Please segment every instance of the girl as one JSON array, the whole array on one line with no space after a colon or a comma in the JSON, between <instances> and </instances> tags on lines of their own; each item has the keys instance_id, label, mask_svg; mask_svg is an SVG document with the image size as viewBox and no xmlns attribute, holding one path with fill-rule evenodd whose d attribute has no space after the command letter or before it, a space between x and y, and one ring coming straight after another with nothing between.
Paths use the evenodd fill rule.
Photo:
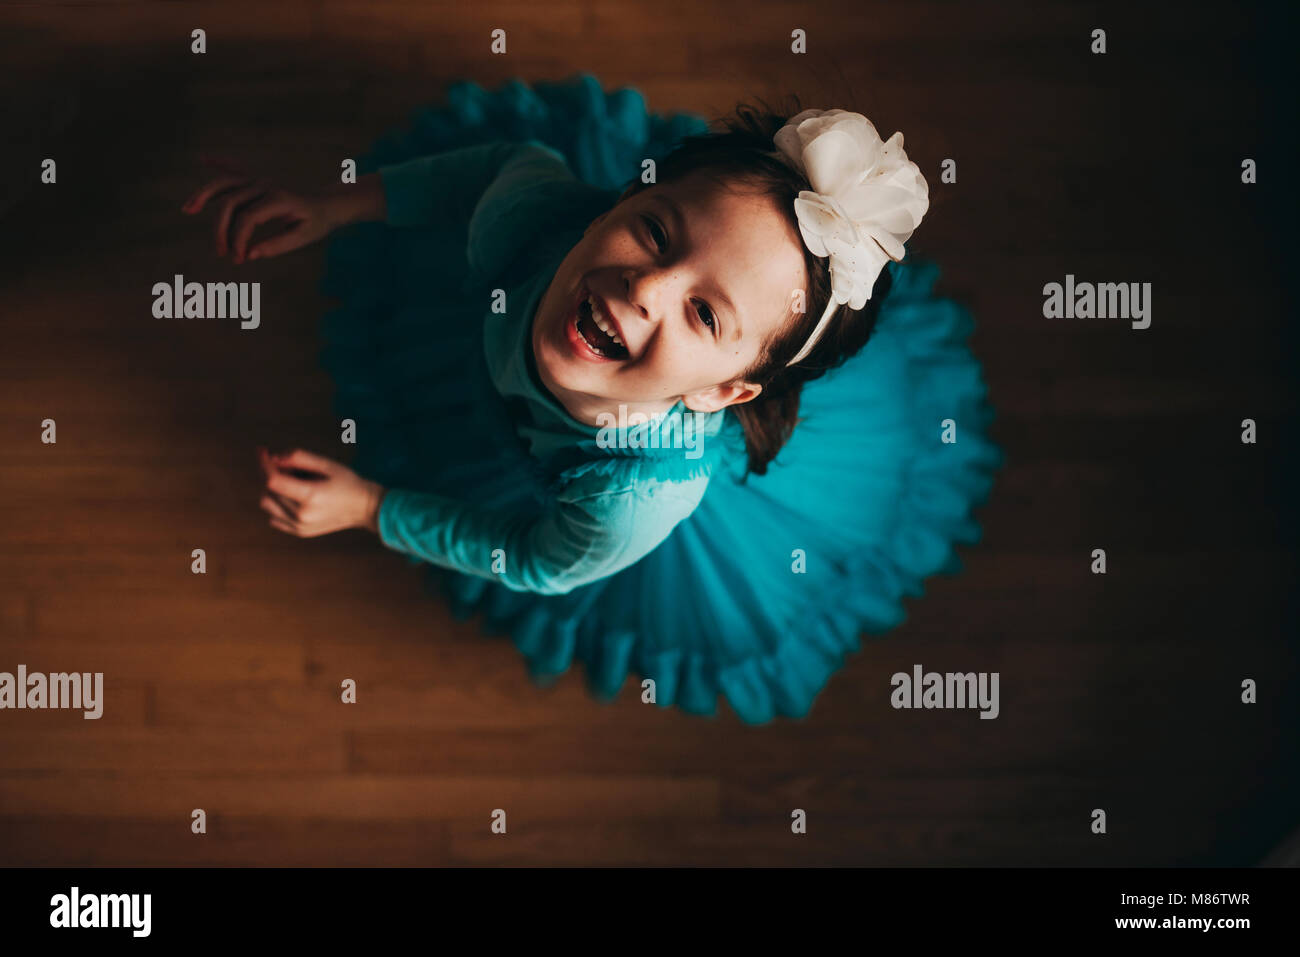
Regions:
<instances>
[{"instance_id":1,"label":"girl","mask_svg":"<svg viewBox=\"0 0 1300 957\"><path fill-rule=\"evenodd\" d=\"M904 260L905 244L928 208L928 186L897 133L885 142L859 113L809 110L791 117L744 106L717 131L691 116L650 116L634 91L605 95L593 76L532 89L516 81L493 94L469 83L452 88L448 106L420 114L413 134L381 140L356 184L315 196L286 192L235 172L212 179L185 204L187 213L216 206L216 250L237 262L282 254L346 226L331 244L324 290L344 303L325 318L325 365L337 382L337 413L355 422L357 452L352 467L301 450L262 458L267 487L261 503L273 527L300 537L366 527L386 546L439 569L458 615L483 611L488 627L510 633L538 682L555 678L580 658L594 694L610 699L631 672L642 677L643 701L713 715L720 693L747 724L803 715L863 632L881 633L903 621L902 597L921 594L924 577L961 567L952 546L980 537L969 510L986 498L1002 454L983 434L991 419L979 366L964 345L972 320L957 304L931 296L936 269ZM272 221L289 221L288 232L254 241L254 231Z\"/></svg>"}]
</instances>

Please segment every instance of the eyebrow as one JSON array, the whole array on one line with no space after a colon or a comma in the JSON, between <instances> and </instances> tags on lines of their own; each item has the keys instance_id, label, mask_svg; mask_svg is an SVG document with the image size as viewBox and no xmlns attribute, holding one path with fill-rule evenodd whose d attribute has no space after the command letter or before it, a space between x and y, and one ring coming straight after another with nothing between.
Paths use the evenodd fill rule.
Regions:
<instances>
[{"instance_id":1,"label":"eyebrow","mask_svg":"<svg viewBox=\"0 0 1300 957\"><path fill-rule=\"evenodd\" d=\"M714 284L715 299L731 313L731 322L734 327L731 339L739 341L742 337L742 331L738 311L734 303L721 287ZM685 222L685 217L679 205L670 197L660 192L656 192L650 199L658 201L667 208L671 215L676 221L676 226L679 232L689 235Z\"/></svg>"}]
</instances>

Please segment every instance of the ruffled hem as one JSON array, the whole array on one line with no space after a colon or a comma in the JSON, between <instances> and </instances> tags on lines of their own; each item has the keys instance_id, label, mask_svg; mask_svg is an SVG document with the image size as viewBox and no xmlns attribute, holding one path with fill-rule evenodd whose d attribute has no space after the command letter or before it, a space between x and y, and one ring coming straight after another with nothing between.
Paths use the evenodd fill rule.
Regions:
<instances>
[{"instance_id":1,"label":"ruffled hem","mask_svg":"<svg viewBox=\"0 0 1300 957\"><path fill-rule=\"evenodd\" d=\"M709 126L703 118L687 113L663 115L648 112L641 92L628 88L606 92L595 76L580 72L567 80L529 85L515 78L490 91L472 81L461 81L448 87L445 104L415 110L410 129L388 131L357 164L361 173L430 153L497 140L516 142L538 140L563 154L579 180L602 189L620 189L640 172L643 159L664 156L681 138L705 132Z\"/></svg>"}]
</instances>

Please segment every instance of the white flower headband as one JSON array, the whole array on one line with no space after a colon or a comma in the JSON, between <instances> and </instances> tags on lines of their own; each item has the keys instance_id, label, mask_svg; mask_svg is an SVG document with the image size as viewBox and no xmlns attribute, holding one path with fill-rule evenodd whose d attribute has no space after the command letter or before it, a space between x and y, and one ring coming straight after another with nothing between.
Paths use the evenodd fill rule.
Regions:
<instances>
[{"instance_id":1,"label":"white flower headband","mask_svg":"<svg viewBox=\"0 0 1300 957\"><path fill-rule=\"evenodd\" d=\"M828 257L833 293L820 320L800 352L787 364L791 366L805 358L822 336L833 312L841 303L860 310L870 297L875 281L888 262L902 260L906 243L928 209L928 186L916 164L908 160L900 131L883 143L872 123L861 114L838 110L807 110L790 119L774 138L778 155L806 177L813 189L801 191L794 204L802 238L814 256Z\"/></svg>"}]
</instances>

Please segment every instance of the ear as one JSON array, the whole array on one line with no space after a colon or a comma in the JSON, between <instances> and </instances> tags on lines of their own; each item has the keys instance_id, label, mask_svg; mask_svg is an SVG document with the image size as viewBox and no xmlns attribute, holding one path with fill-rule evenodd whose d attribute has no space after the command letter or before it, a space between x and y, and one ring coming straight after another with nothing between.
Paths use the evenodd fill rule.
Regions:
<instances>
[{"instance_id":1,"label":"ear","mask_svg":"<svg viewBox=\"0 0 1300 957\"><path fill-rule=\"evenodd\" d=\"M682 396L682 400L686 407L697 412L715 412L732 405L742 404L751 401L761 393L762 387L756 384L736 381L732 383L720 385Z\"/></svg>"}]
</instances>

